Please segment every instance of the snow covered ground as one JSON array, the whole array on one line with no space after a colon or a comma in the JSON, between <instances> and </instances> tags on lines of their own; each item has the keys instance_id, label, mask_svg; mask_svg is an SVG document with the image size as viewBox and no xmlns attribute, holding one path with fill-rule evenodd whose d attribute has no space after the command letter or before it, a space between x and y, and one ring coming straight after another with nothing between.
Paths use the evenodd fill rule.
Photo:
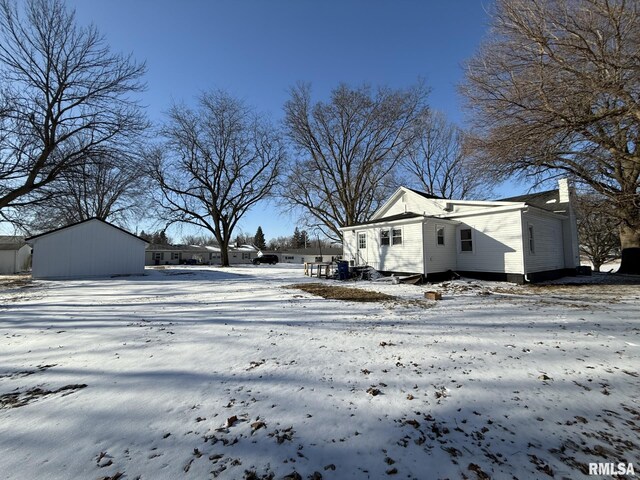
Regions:
<instances>
[{"instance_id":1,"label":"snow covered ground","mask_svg":"<svg viewBox=\"0 0 640 480\"><path fill-rule=\"evenodd\" d=\"M420 478L586 478L588 462L633 462L637 474L640 469L640 285L630 277L602 285L602 276L587 278L591 285L516 286L509 284L459 280L429 287L372 282L345 285L393 294L397 299L381 303L358 303L327 300L284 286L312 280L302 276L302 268L284 265L219 269L211 267L148 269L148 276L78 281L9 281L0 286L0 479L120 478L124 479L223 478ZM422 294L429 289L443 292L443 301L425 301Z\"/></svg>"}]
</instances>

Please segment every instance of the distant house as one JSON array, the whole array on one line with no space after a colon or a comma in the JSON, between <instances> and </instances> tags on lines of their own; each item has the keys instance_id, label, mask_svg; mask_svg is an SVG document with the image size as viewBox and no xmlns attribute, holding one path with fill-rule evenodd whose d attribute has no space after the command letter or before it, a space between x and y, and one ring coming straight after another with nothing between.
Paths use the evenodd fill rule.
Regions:
<instances>
[{"instance_id":1,"label":"distant house","mask_svg":"<svg viewBox=\"0 0 640 480\"><path fill-rule=\"evenodd\" d=\"M538 281L573 273L579 264L579 256L576 220L571 203L571 194L567 180L560 180L558 189L494 201L452 200L440 198L401 186L373 215L369 222L343 227L344 259L355 265L368 265L380 271L423 275L427 280L444 278L449 270L466 276L515 282Z\"/></svg>"},{"instance_id":2,"label":"distant house","mask_svg":"<svg viewBox=\"0 0 640 480\"><path fill-rule=\"evenodd\" d=\"M65 278L76 278L121 275L142 275L144 271L144 262L146 241L114 225L97 218L93 218L29 238L25 241L33 247L32 276L36 279Z\"/></svg>"},{"instance_id":3,"label":"distant house","mask_svg":"<svg viewBox=\"0 0 640 480\"><path fill-rule=\"evenodd\" d=\"M0 236L0 274L4 275L9 274L13 274L29 270L31 261L31 247L27 244L22 236Z\"/></svg>"},{"instance_id":4,"label":"distant house","mask_svg":"<svg viewBox=\"0 0 640 480\"><path fill-rule=\"evenodd\" d=\"M331 262L342 258L342 247L325 247L321 248L315 247L307 247L309 248L295 249L289 249L278 251L264 250L263 254L274 254L278 256L281 263L302 264L306 262Z\"/></svg>"},{"instance_id":5,"label":"distant house","mask_svg":"<svg viewBox=\"0 0 640 480\"><path fill-rule=\"evenodd\" d=\"M221 259L220 247L215 246L175 245L163 245L151 244L146 248L145 259L145 265L176 265L190 263L212 265L221 264ZM259 253L253 246L243 245L239 247L229 247L229 264L249 264Z\"/></svg>"}]
</instances>

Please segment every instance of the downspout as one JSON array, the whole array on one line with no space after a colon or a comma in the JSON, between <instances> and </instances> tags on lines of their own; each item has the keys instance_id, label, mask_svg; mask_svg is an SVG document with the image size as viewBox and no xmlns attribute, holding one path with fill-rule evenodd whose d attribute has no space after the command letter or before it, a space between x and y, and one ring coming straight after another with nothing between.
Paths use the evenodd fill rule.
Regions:
<instances>
[{"instance_id":1,"label":"downspout","mask_svg":"<svg viewBox=\"0 0 640 480\"><path fill-rule=\"evenodd\" d=\"M524 274L523 276L525 283L531 283L531 281L528 277L526 262L526 251L525 240L527 239L528 229L525 233L524 224L524 214L529 210L525 207L521 212L521 216L522 246L523 250L522 251L523 266Z\"/></svg>"}]
</instances>

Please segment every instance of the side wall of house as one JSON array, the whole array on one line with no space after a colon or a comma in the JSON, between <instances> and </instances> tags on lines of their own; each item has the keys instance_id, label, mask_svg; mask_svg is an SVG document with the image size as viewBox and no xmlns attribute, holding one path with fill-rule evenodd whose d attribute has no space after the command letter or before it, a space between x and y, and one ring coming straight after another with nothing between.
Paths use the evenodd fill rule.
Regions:
<instances>
[{"instance_id":1,"label":"side wall of house","mask_svg":"<svg viewBox=\"0 0 640 480\"><path fill-rule=\"evenodd\" d=\"M426 274L440 273L452 270L456 270L457 266L456 243L456 225L450 222L434 219L430 219L424 223L423 239L424 237L425 265ZM444 228L444 245L438 245L437 230L440 226Z\"/></svg>"},{"instance_id":2,"label":"side wall of house","mask_svg":"<svg viewBox=\"0 0 640 480\"><path fill-rule=\"evenodd\" d=\"M547 271L560 270L565 268L565 255L563 237L563 220L533 209L523 213L523 239L526 270L526 273L542 272ZM532 249L529 240L529 230L530 226L533 230L533 242Z\"/></svg>"},{"instance_id":3,"label":"side wall of house","mask_svg":"<svg viewBox=\"0 0 640 480\"><path fill-rule=\"evenodd\" d=\"M145 250L145 243L113 227L98 221L88 221L33 240L33 265L32 272L33 278L58 278L140 274L144 274Z\"/></svg>"},{"instance_id":4,"label":"side wall of house","mask_svg":"<svg viewBox=\"0 0 640 480\"><path fill-rule=\"evenodd\" d=\"M363 226L352 231L345 231L343 242L344 260L353 260L355 265L368 265L380 271L411 273L424 273L422 230L422 221L413 223L406 223L401 225L393 224L380 224ZM401 230L402 243L394 245L391 233L393 229ZM389 245L381 245L381 230L389 230ZM366 234L366 249L360 249L358 243L359 234Z\"/></svg>"},{"instance_id":5,"label":"side wall of house","mask_svg":"<svg viewBox=\"0 0 640 480\"><path fill-rule=\"evenodd\" d=\"M25 272L31 269L31 248L29 245L25 245L19 249L17 253L17 263L16 267L18 272Z\"/></svg>"},{"instance_id":6,"label":"side wall of house","mask_svg":"<svg viewBox=\"0 0 640 480\"><path fill-rule=\"evenodd\" d=\"M505 212L481 214L455 218L462 223L456 227L457 271L524 274L523 255L522 223L520 210L514 210ZM473 251L461 251L460 229L471 228L472 233Z\"/></svg>"},{"instance_id":7,"label":"side wall of house","mask_svg":"<svg viewBox=\"0 0 640 480\"><path fill-rule=\"evenodd\" d=\"M16 250L0 250L0 274L4 275L8 275L16 273Z\"/></svg>"}]
</instances>

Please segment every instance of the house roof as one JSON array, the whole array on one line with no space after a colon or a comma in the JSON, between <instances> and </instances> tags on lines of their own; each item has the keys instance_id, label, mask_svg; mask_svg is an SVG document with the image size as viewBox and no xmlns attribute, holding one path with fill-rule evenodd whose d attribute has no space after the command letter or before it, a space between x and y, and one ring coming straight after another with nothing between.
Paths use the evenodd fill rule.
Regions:
<instances>
[{"instance_id":1,"label":"house roof","mask_svg":"<svg viewBox=\"0 0 640 480\"><path fill-rule=\"evenodd\" d=\"M266 248L263 253L272 253L280 255L290 254L299 255L320 255L321 252L323 256L324 255L341 255L343 250L342 247L324 247L320 248L316 247L312 247L297 249L268 250Z\"/></svg>"},{"instance_id":2,"label":"house roof","mask_svg":"<svg viewBox=\"0 0 640 480\"><path fill-rule=\"evenodd\" d=\"M354 224L349 226L350 227L373 224L389 222L408 219L422 217L424 217L424 215L412 212L406 212L404 213L398 214L367 221Z\"/></svg>"},{"instance_id":3,"label":"house roof","mask_svg":"<svg viewBox=\"0 0 640 480\"><path fill-rule=\"evenodd\" d=\"M566 211L569 205L567 202L560 203L560 193L558 189L555 189L512 197L501 199L498 201L515 202L522 202L528 205L554 212L561 211Z\"/></svg>"},{"instance_id":4,"label":"house roof","mask_svg":"<svg viewBox=\"0 0 640 480\"><path fill-rule=\"evenodd\" d=\"M405 187L408 190L425 198L432 199L439 199L441 200L445 198L441 197L417 190L411 188Z\"/></svg>"},{"instance_id":5,"label":"house roof","mask_svg":"<svg viewBox=\"0 0 640 480\"><path fill-rule=\"evenodd\" d=\"M14 236L0 235L0 249L5 251L10 250L18 250L27 244L26 243L23 236Z\"/></svg>"},{"instance_id":6,"label":"house roof","mask_svg":"<svg viewBox=\"0 0 640 480\"><path fill-rule=\"evenodd\" d=\"M97 221L103 223L124 233L143 242L148 243L147 241L127 231L122 228L105 221L96 217L93 217L88 219L81 221L68 225L39 234L25 239L26 242L29 242L35 239L43 237L75 226L93 221Z\"/></svg>"}]
</instances>

